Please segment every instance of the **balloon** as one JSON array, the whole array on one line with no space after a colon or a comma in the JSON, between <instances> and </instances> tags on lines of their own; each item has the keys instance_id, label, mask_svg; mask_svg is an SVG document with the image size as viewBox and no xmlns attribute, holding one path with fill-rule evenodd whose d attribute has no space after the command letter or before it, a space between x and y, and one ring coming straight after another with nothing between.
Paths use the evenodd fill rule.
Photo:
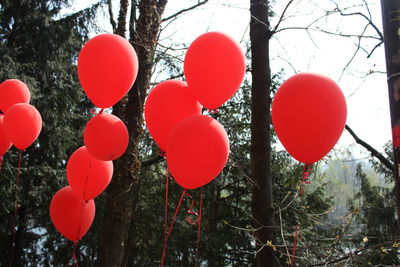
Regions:
<instances>
[{"instance_id":1,"label":"balloon","mask_svg":"<svg viewBox=\"0 0 400 267\"><path fill-rule=\"evenodd\" d=\"M103 192L110 182L113 174L113 161L102 161L95 158L87 151L86 147L82 146L73 153L68 161L66 169L66 174L68 182L71 187L81 199L88 200L96 197Z\"/></svg>"},{"instance_id":2,"label":"balloon","mask_svg":"<svg viewBox=\"0 0 400 267\"><path fill-rule=\"evenodd\" d=\"M228 36L222 33L216 32L209 32L198 37L188 48L184 61L184 72L188 85L193 89L200 104L209 109L216 109L234 95L244 78L246 65L244 53L238 43Z\"/></svg>"},{"instance_id":3,"label":"balloon","mask_svg":"<svg viewBox=\"0 0 400 267\"><path fill-rule=\"evenodd\" d=\"M29 104L24 103L14 104L11 108L9 108L4 116L4 120L3 123L5 132L10 141L14 144L14 146L21 150L24 150L32 144L36 140L40 133L42 128L42 119L40 114L38 110L33 106Z\"/></svg>"},{"instance_id":4,"label":"balloon","mask_svg":"<svg viewBox=\"0 0 400 267\"><path fill-rule=\"evenodd\" d=\"M15 104L20 103L29 103L30 101L30 93L29 89L26 84L19 80L15 79L10 79L5 81L0 84L0 110L4 113L12 106Z\"/></svg>"},{"instance_id":5,"label":"balloon","mask_svg":"<svg viewBox=\"0 0 400 267\"><path fill-rule=\"evenodd\" d=\"M340 137L345 126L347 113L346 101L342 92L338 85L328 77L319 74L307 73L300 73L288 79L278 90L275 96L272 106L272 121L277 135L285 149L296 159L306 164L310 164L319 160L325 156L333 147Z\"/></svg>"},{"instance_id":6,"label":"balloon","mask_svg":"<svg viewBox=\"0 0 400 267\"><path fill-rule=\"evenodd\" d=\"M124 153L128 145L129 137L128 131L124 123L117 117L111 114L107 114L101 113L91 119L87 124L84 130L84 143L87 149L92 156L100 160L104 160L104 161L117 159Z\"/></svg>"},{"instance_id":7,"label":"balloon","mask_svg":"<svg viewBox=\"0 0 400 267\"><path fill-rule=\"evenodd\" d=\"M194 97L190 91L188 90L187 83L179 80L169 80L160 83L151 90L145 102L144 111L146 125L153 138L162 151L166 151L167 140L170 133L176 124L188 117L201 114L202 107Z\"/></svg>"},{"instance_id":8,"label":"balloon","mask_svg":"<svg viewBox=\"0 0 400 267\"><path fill-rule=\"evenodd\" d=\"M4 115L0 114L0 157L2 156L8 151L12 144L7 136L5 132L3 123L4 117Z\"/></svg>"},{"instance_id":9,"label":"balloon","mask_svg":"<svg viewBox=\"0 0 400 267\"><path fill-rule=\"evenodd\" d=\"M78 241L87 233L94 219L95 213L95 204L93 200L83 200L79 198L69 185L59 190L53 197L50 204L50 215L52 222L56 228L63 236L72 241Z\"/></svg>"},{"instance_id":10,"label":"balloon","mask_svg":"<svg viewBox=\"0 0 400 267\"><path fill-rule=\"evenodd\" d=\"M222 125L212 118L204 115L198 115L186 119L177 125L168 138L167 149L167 165L173 177L180 186L187 189L192 189L203 186L213 180L223 169L228 159L229 151L229 140L227 134Z\"/></svg>"},{"instance_id":11,"label":"balloon","mask_svg":"<svg viewBox=\"0 0 400 267\"><path fill-rule=\"evenodd\" d=\"M107 108L112 106L120 100L131 88L136 78L138 70L138 60L135 50L127 40L118 35L112 34L100 34L87 42L82 48L78 58L78 76L83 90L94 105L100 108Z\"/></svg>"}]
</instances>

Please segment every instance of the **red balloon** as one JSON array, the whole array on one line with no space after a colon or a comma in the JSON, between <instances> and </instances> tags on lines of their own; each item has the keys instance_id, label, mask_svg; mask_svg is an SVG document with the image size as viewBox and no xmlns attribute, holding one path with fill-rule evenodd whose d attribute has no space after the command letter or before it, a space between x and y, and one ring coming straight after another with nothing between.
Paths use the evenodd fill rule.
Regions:
<instances>
[{"instance_id":1,"label":"red balloon","mask_svg":"<svg viewBox=\"0 0 400 267\"><path fill-rule=\"evenodd\" d=\"M145 102L144 111L146 125L150 133L157 144L163 151L166 151L168 137L173 128L180 122L186 118L201 114L202 107L194 97L192 93L188 90L187 83L179 80L169 80L160 83L151 90Z\"/></svg>"},{"instance_id":2,"label":"red balloon","mask_svg":"<svg viewBox=\"0 0 400 267\"><path fill-rule=\"evenodd\" d=\"M12 106L15 104L20 103L29 103L30 101L30 93L29 89L26 84L19 80L15 79L10 79L5 81L0 84L0 110L4 113Z\"/></svg>"},{"instance_id":3,"label":"red balloon","mask_svg":"<svg viewBox=\"0 0 400 267\"><path fill-rule=\"evenodd\" d=\"M88 97L94 105L100 108L107 108L112 106L120 100L131 88L136 78L138 70L138 60L135 50L127 40L118 35L112 34L100 34L87 42L83 47L78 58L78 76L82 87Z\"/></svg>"},{"instance_id":4,"label":"red balloon","mask_svg":"<svg viewBox=\"0 0 400 267\"><path fill-rule=\"evenodd\" d=\"M58 191L53 197L50 204L50 215L52 222L56 228L63 236L72 241L78 241L87 233L94 219L95 213L95 204L93 200L83 200L79 198L69 185Z\"/></svg>"},{"instance_id":5,"label":"red balloon","mask_svg":"<svg viewBox=\"0 0 400 267\"><path fill-rule=\"evenodd\" d=\"M12 145L12 144L7 136L5 132L3 123L4 115L0 114L0 157L4 155L9 149Z\"/></svg>"},{"instance_id":6,"label":"red balloon","mask_svg":"<svg viewBox=\"0 0 400 267\"><path fill-rule=\"evenodd\" d=\"M199 115L188 118L180 123L179 123L169 136L167 146L167 162L169 170L176 181L181 187L188 189L193 189L204 185L212 181L222 170L226 164L229 154L229 140L227 134L222 125L212 118L204 115Z\"/></svg>"},{"instance_id":7,"label":"red balloon","mask_svg":"<svg viewBox=\"0 0 400 267\"><path fill-rule=\"evenodd\" d=\"M188 48L184 61L184 72L188 85L193 89L200 104L209 109L216 109L234 95L237 90L240 86L244 78L246 65L244 53L238 43L228 36L222 33L216 32L209 32L198 37Z\"/></svg>"},{"instance_id":8,"label":"red balloon","mask_svg":"<svg viewBox=\"0 0 400 267\"><path fill-rule=\"evenodd\" d=\"M346 123L347 110L345 98L339 86L332 80L328 77L319 74L307 73L300 73L290 78L280 87L275 96L272 106L272 121L277 135L286 150L296 159L306 164L310 164L319 160L325 156L333 147L341 136Z\"/></svg>"},{"instance_id":9,"label":"red balloon","mask_svg":"<svg viewBox=\"0 0 400 267\"><path fill-rule=\"evenodd\" d=\"M68 182L71 187L78 195L81 199L88 200L96 197L103 192L110 182L113 174L113 161L102 161L95 158L87 151L86 147L82 146L73 153L68 161L66 169L66 174Z\"/></svg>"},{"instance_id":10,"label":"red balloon","mask_svg":"<svg viewBox=\"0 0 400 267\"><path fill-rule=\"evenodd\" d=\"M11 108L9 108L4 116L4 129L7 136L14 146L21 150L24 150L32 144L36 140L40 133L42 128L42 119L40 114L38 110L33 106L29 104L24 103L14 104Z\"/></svg>"},{"instance_id":11,"label":"red balloon","mask_svg":"<svg viewBox=\"0 0 400 267\"><path fill-rule=\"evenodd\" d=\"M84 144L91 155L97 159L105 161L117 159L124 153L128 145L129 137L128 131L124 123L117 117L111 114L107 114L101 113L91 119L87 124L84 130Z\"/></svg>"}]
</instances>

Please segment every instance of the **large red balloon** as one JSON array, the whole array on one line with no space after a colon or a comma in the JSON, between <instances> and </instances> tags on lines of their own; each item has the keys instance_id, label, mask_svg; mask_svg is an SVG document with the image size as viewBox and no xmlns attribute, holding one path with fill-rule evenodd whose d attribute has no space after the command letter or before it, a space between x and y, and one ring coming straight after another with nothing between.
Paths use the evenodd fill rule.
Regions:
<instances>
[{"instance_id":1,"label":"large red balloon","mask_svg":"<svg viewBox=\"0 0 400 267\"><path fill-rule=\"evenodd\" d=\"M286 150L296 159L306 164L310 164L319 160L325 156L333 147L341 136L346 122L347 110L345 98L339 86L332 80L328 77L319 74L307 73L300 73L288 79L278 90L275 96L272 106L272 121L277 135Z\"/></svg>"},{"instance_id":2,"label":"large red balloon","mask_svg":"<svg viewBox=\"0 0 400 267\"><path fill-rule=\"evenodd\" d=\"M52 222L56 228L63 236L72 241L78 241L87 233L95 217L95 204L93 200L84 200L80 199L70 186L66 186L58 191L53 197L50 204L50 215Z\"/></svg>"},{"instance_id":3,"label":"large red balloon","mask_svg":"<svg viewBox=\"0 0 400 267\"><path fill-rule=\"evenodd\" d=\"M24 150L32 144L36 140L40 133L42 128L42 119L40 114L38 110L33 106L29 104L24 103L14 104L11 108L9 108L4 116L4 128L5 132L9 139L14 145L16 147L21 150Z\"/></svg>"},{"instance_id":4,"label":"large red balloon","mask_svg":"<svg viewBox=\"0 0 400 267\"><path fill-rule=\"evenodd\" d=\"M147 98L145 103L144 112L146 125L150 133L157 144L163 151L166 151L168 137L173 128L180 122L186 118L196 115L201 115L202 107L194 97L192 93L188 90L187 83L179 80L169 80L161 83L152 89Z\"/></svg>"},{"instance_id":5,"label":"large red balloon","mask_svg":"<svg viewBox=\"0 0 400 267\"><path fill-rule=\"evenodd\" d=\"M193 89L200 104L209 109L216 109L234 95L242 82L245 74L245 57L243 52L238 43L228 36L222 33L216 32L209 32L198 37L188 48L184 61L184 72L188 85Z\"/></svg>"},{"instance_id":6,"label":"large red balloon","mask_svg":"<svg viewBox=\"0 0 400 267\"><path fill-rule=\"evenodd\" d=\"M95 158L87 151L86 147L82 146L73 153L68 161L66 169L66 174L68 182L71 187L78 195L82 199L88 200L96 197L103 192L110 182L113 174L113 161L102 161Z\"/></svg>"},{"instance_id":7,"label":"large red balloon","mask_svg":"<svg viewBox=\"0 0 400 267\"><path fill-rule=\"evenodd\" d=\"M29 103L30 99L30 93L29 89L26 84L19 80L15 79L10 79L5 81L0 84L0 110L4 113L12 106L15 104L20 103Z\"/></svg>"},{"instance_id":8,"label":"large red balloon","mask_svg":"<svg viewBox=\"0 0 400 267\"><path fill-rule=\"evenodd\" d=\"M167 161L168 167L173 177L180 186L187 189L192 189L203 186L211 181L218 176L226 164L229 154L229 140L227 134L222 125L212 118L204 115L198 115L186 119L177 125L168 138L167 149Z\"/></svg>"},{"instance_id":9,"label":"large red balloon","mask_svg":"<svg viewBox=\"0 0 400 267\"><path fill-rule=\"evenodd\" d=\"M3 123L4 115L0 114L0 157L2 156L8 151L12 144L8 137L7 136L5 132Z\"/></svg>"},{"instance_id":10,"label":"large red balloon","mask_svg":"<svg viewBox=\"0 0 400 267\"><path fill-rule=\"evenodd\" d=\"M112 106L120 100L131 88L136 78L138 70L138 61L136 53L134 49L128 41L120 36L113 34L101 34L89 40L83 47L78 58L78 74L81 85L86 94L95 106L102 108L107 108Z\"/></svg>"},{"instance_id":11,"label":"large red balloon","mask_svg":"<svg viewBox=\"0 0 400 267\"><path fill-rule=\"evenodd\" d=\"M84 130L84 143L87 149L92 156L100 160L104 160L105 161L117 159L124 153L128 145L129 137L128 131L124 123L117 117L111 114L107 114L101 113L91 119L87 124Z\"/></svg>"}]
</instances>

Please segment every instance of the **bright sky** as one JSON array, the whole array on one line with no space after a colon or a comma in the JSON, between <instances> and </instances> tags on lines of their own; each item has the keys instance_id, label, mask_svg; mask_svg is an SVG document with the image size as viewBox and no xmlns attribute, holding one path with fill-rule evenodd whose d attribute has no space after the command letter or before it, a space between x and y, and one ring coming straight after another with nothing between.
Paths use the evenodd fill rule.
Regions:
<instances>
[{"instance_id":1,"label":"bright sky","mask_svg":"<svg viewBox=\"0 0 400 267\"><path fill-rule=\"evenodd\" d=\"M318 72L329 76L339 83L346 97L348 106L348 124L360 137L378 150L382 150L382 146L391 138L390 121L387 87L385 70L384 51L383 45L377 48L369 59L364 51L360 49L349 66L343 71L357 49L358 39L352 38L340 37L315 31L308 31L295 29L283 31L276 35L271 42L271 66L273 73L284 69L285 78L288 78L297 72L306 71ZM250 19L249 8L249 0L210 0L207 4L181 16L168 26L161 36L161 42L165 45L172 43L189 43L199 35L208 31L223 31L244 44L249 38L248 28ZM324 17L313 26L329 31L358 35L362 33L367 21L359 16L345 17L335 14L325 17L326 11L334 9L336 4L331 0L294 0L279 28L304 27L319 18ZM165 11L166 17L182 9L196 4L199 0L170 0ZM369 0L372 20L381 30L381 12L378 0ZM275 26L282 11L290 0L276 1L274 10L277 16L272 19L271 26ZM361 46L369 52L379 41L370 38L361 40ZM338 146L345 147L355 143L349 134L345 131ZM362 4L363 0L339 0L340 7L347 7ZM377 35L371 27L367 27L365 35ZM368 9L359 5L356 9L368 15ZM110 31L107 18L102 27L106 31ZM113 0L114 7L118 7L119 1ZM89 1L79 1L79 7ZM352 9L346 9L345 13L351 13ZM118 14L116 9L115 16Z\"/></svg>"}]
</instances>

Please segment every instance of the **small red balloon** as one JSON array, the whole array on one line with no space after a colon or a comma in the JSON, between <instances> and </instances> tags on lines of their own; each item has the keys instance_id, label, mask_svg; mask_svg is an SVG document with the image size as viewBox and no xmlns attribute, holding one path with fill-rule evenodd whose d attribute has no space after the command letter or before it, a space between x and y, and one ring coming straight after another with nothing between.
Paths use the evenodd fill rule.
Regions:
<instances>
[{"instance_id":1,"label":"small red balloon","mask_svg":"<svg viewBox=\"0 0 400 267\"><path fill-rule=\"evenodd\" d=\"M107 114L101 113L92 118L87 124L84 130L84 144L91 155L97 159L105 161L117 159L124 153L128 145L129 137L128 131L124 123L117 117L111 114Z\"/></svg>"},{"instance_id":2,"label":"small red balloon","mask_svg":"<svg viewBox=\"0 0 400 267\"><path fill-rule=\"evenodd\" d=\"M0 84L0 110L4 113L12 106L15 104L20 103L29 103L30 99L30 93L29 89L26 84L19 80L15 79L10 79L5 81Z\"/></svg>"},{"instance_id":3,"label":"small red balloon","mask_svg":"<svg viewBox=\"0 0 400 267\"><path fill-rule=\"evenodd\" d=\"M246 65L244 53L237 42L225 34L218 32L208 32L198 37L188 48L184 61L184 73L189 87L194 91L199 102L205 107L209 109L216 109L234 95L240 86L244 78Z\"/></svg>"},{"instance_id":4,"label":"small red balloon","mask_svg":"<svg viewBox=\"0 0 400 267\"><path fill-rule=\"evenodd\" d=\"M83 146L76 150L71 156L68 161L66 169L66 174L68 182L71 187L81 199L88 200L93 199L103 192L110 182L113 174L113 161L102 161L95 158L87 151L86 147Z\"/></svg>"},{"instance_id":5,"label":"small red balloon","mask_svg":"<svg viewBox=\"0 0 400 267\"><path fill-rule=\"evenodd\" d=\"M201 114L202 107L194 97L192 93L188 90L187 83L179 80L169 80L160 83L151 90L145 102L144 111L146 125L153 138L162 151L166 151L168 137L173 128L180 122L186 118Z\"/></svg>"},{"instance_id":6,"label":"small red balloon","mask_svg":"<svg viewBox=\"0 0 400 267\"><path fill-rule=\"evenodd\" d=\"M306 164L310 164L323 158L333 147L341 136L346 123L347 110L345 98L339 86L332 80L328 77L319 74L309 73L300 73L290 78L282 84L275 95L272 107L272 121L277 135L282 144L289 153L296 159Z\"/></svg>"},{"instance_id":7,"label":"small red balloon","mask_svg":"<svg viewBox=\"0 0 400 267\"><path fill-rule=\"evenodd\" d=\"M168 168L176 181L181 187L188 189L192 189L200 187L210 182L220 174L226 164L229 154L229 140L227 134L222 125L212 118L204 115L198 115L186 119L177 125L168 138L167 149L167 160Z\"/></svg>"},{"instance_id":8,"label":"small red balloon","mask_svg":"<svg viewBox=\"0 0 400 267\"><path fill-rule=\"evenodd\" d=\"M93 200L83 200L79 198L69 185L58 191L53 197L50 204L50 216L53 224L56 228L63 236L72 241L78 241L87 233L95 217L95 204Z\"/></svg>"},{"instance_id":9,"label":"small red balloon","mask_svg":"<svg viewBox=\"0 0 400 267\"><path fill-rule=\"evenodd\" d=\"M94 105L100 108L109 108L119 101L131 88L136 78L138 70L138 60L135 50L127 40L118 35L112 34L100 34L87 42L83 47L78 58L78 76L82 87L88 97Z\"/></svg>"},{"instance_id":10,"label":"small red balloon","mask_svg":"<svg viewBox=\"0 0 400 267\"><path fill-rule=\"evenodd\" d=\"M4 155L9 149L12 145L11 141L10 141L5 132L3 123L4 117L4 115L0 114L0 157Z\"/></svg>"},{"instance_id":11,"label":"small red balloon","mask_svg":"<svg viewBox=\"0 0 400 267\"><path fill-rule=\"evenodd\" d=\"M4 121L3 121L5 133L14 146L21 150L25 150L27 148L36 140L40 133L42 128L42 119L40 114L38 110L33 106L29 104L24 103L14 104L11 108L9 108L4 116Z\"/></svg>"}]
</instances>

